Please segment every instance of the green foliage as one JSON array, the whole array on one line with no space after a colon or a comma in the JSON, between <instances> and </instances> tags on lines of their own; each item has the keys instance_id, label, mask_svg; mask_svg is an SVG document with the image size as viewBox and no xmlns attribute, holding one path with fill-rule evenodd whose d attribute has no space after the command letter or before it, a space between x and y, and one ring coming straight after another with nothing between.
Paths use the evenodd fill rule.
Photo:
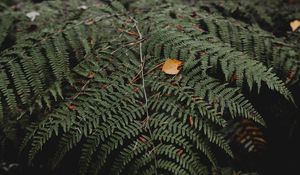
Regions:
<instances>
[{"instance_id":1,"label":"green foliage","mask_svg":"<svg viewBox=\"0 0 300 175\"><path fill-rule=\"evenodd\" d=\"M12 23L13 22L10 16L6 14L3 15L5 16L1 18L0 25L1 26L0 29L0 49L2 46L2 44L7 36Z\"/></svg>"},{"instance_id":2,"label":"green foliage","mask_svg":"<svg viewBox=\"0 0 300 175\"><path fill-rule=\"evenodd\" d=\"M3 111L11 111L12 115L16 115L22 113L23 116L28 110L31 114L35 109L37 104L39 108L47 107L51 109L52 101L58 101L59 98L63 99L62 84L67 83L72 84L73 82L70 76L70 69L90 55L92 53L92 49L100 42L99 33L96 33L99 28L105 29L105 25L101 24L102 18L110 18L114 14L108 14L104 12L102 17L94 17L97 19L89 19L96 23L88 28L87 25L83 25L84 21L73 24L67 24L59 25L56 30L43 33L35 33L26 37L22 40L18 40L14 47L4 50L1 54L1 72L0 79L2 99L0 103L1 109L0 107L1 116L3 116Z\"/></svg>"},{"instance_id":3,"label":"green foliage","mask_svg":"<svg viewBox=\"0 0 300 175\"><path fill-rule=\"evenodd\" d=\"M21 145L21 150L28 154L28 160L32 163L39 152L47 151L46 146L50 141L59 143L52 159L48 162L52 168L57 168L70 150L76 148L80 150L78 174L181 174L208 174L210 167L219 167L215 149L221 150L229 157L234 157L228 141L220 131L233 118L247 118L261 125L265 125L263 118L256 110L244 94L245 89L259 91L263 87L278 93L288 100L293 101L292 95L278 71L299 70L295 60L300 56L294 48L256 27L247 25L239 21L225 18L218 14L212 15L192 6L163 3L150 9L132 5L133 12L126 10L121 3L114 1L110 3L89 4L86 9L78 9L79 1L75 1L68 6L70 12L61 23L43 29L45 20L37 21L38 31L17 33L14 45L0 53L0 98L0 120L4 122L11 118L15 119L26 118L32 120L27 128L26 135ZM175 58L184 62L179 74L172 76L164 73L158 68L167 58ZM52 9L50 1L44 8ZM17 26L24 25L25 21L17 22ZM9 27L1 26L1 30L6 31Z\"/></svg>"},{"instance_id":4,"label":"green foliage","mask_svg":"<svg viewBox=\"0 0 300 175\"><path fill-rule=\"evenodd\" d=\"M207 31L213 35L219 38L224 42L229 44L237 50L242 51L246 53L252 57L264 63L265 65L273 67L277 73L282 79L286 79L286 83L291 85L299 81L299 50L296 43L285 43L283 39L277 38L273 35L256 27L250 26L247 24L240 23L236 20L229 18L225 18L221 16L214 16L208 15L203 19L199 18L200 27ZM292 71L296 77L291 80L288 79L289 75Z\"/></svg>"},{"instance_id":5,"label":"green foliage","mask_svg":"<svg viewBox=\"0 0 300 175\"><path fill-rule=\"evenodd\" d=\"M277 1L270 0L266 0L262 1L258 0L249 1L237 0L228 0L222 1L218 0L214 0L206 4L199 0L200 8L207 10L211 12L218 13L225 17L232 17L239 20L251 25L259 25L261 28L270 32L274 32L277 35L284 35L284 31L285 32L290 30L289 25L288 25L290 21L300 18L299 7L299 3L293 0L287 1L289 0L275 0Z\"/></svg>"}]
</instances>

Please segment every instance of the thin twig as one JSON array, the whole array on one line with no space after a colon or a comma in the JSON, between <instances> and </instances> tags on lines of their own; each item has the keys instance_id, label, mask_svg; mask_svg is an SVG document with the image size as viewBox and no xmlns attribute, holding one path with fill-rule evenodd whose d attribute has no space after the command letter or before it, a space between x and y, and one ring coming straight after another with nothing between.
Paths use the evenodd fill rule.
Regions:
<instances>
[{"instance_id":1,"label":"thin twig","mask_svg":"<svg viewBox=\"0 0 300 175\"><path fill-rule=\"evenodd\" d=\"M113 54L119 50L128 46L134 47L136 45L144 41L142 40L138 39L140 40L136 40L125 43L116 49L112 52L110 53Z\"/></svg>"},{"instance_id":2,"label":"thin twig","mask_svg":"<svg viewBox=\"0 0 300 175\"><path fill-rule=\"evenodd\" d=\"M139 44L139 51L141 66L141 71L140 71L142 82L143 93L144 93L145 104L144 106L146 114L147 115L145 121L146 122L145 125L149 132L151 140L152 138L153 140L153 134L150 127L149 123L150 115L149 117L148 104L148 99L145 84L144 70L145 60L143 56L142 43L141 41ZM135 27L137 31L139 36L139 40L142 41L143 41L143 36L140 31L138 25L138 21L136 21L133 17L132 19L135 23ZM157 175L157 169L156 169L158 165L157 162L156 155L154 154L155 171L155 175ZM151 142L153 147L152 150L155 150L155 146L152 140Z\"/></svg>"},{"instance_id":3,"label":"thin twig","mask_svg":"<svg viewBox=\"0 0 300 175\"><path fill-rule=\"evenodd\" d=\"M84 92L87 86L91 81L91 79L89 79L89 80L85 82L85 84L81 87L80 91L70 98L74 100L80 95Z\"/></svg>"},{"instance_id":4,"label":"thin twig","mask_svg":"<svg viewBox=\"0 0 300 175\"><path fill-rule=\"evenodd\" d=\"M163 65L164 62L160 63L155 66L149 70L144 74L144 76L147 75L162 65ZM139 76L141 72L140 70L137 75L129 82L133 83L137 82L136 81L140 79Z\"/></svg>"}]
</instances>

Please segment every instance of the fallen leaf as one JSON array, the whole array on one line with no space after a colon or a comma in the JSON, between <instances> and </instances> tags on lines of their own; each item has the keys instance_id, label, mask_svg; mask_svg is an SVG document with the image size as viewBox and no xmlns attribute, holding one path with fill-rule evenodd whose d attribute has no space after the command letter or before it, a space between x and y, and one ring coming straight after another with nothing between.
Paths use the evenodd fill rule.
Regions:
<instances>
[{"instance_id":1,"label":"fallen leaf","mask_svg":"<svg viewBox=\"0 0 300 175\"><path fill-rule=\"evenodd\" d=\"M233 82L235 82L237 80L237 76L235 72L232 76L230 81Z\"/></svg>"},{"instance_id":2,"label":"fallen leaf","mask_svg":"<svg viewBox=\"0 0 300 175\"><path fill-rule=\"evenodd\" d=\"M193 118L191 115L189 118L189 123L192 127L194 123Z\"/></svg>"},{"instance_id":3,"label":"fallen leaf","mask_svg":"<svg viewBox=\"0 0 300 175\"><path fill-rule=\"evenodd\" d=\"M76 109L76 106L75 105L71 103L71 104L68 105L69 110L73 110L72 111Z\"/></svg>"},{"instance_id":4,"label":"fallen leaf","mask_svg":"<svg viewBox=\"0 0 300 175\"><path fill-rule=\"evenodd\" d=\"M300 26L300 20L295 20L290 22L290 26L293 32L297 30Z\"/></svg>"},{"instance_id":5,"label":"fallen leaf","mask_svg":"<svg viewBox=\"0 0 300 175\"><path fill-rule=\"evenodd\" d=\"M88 78L94 78L96 74L95 72L89 72L88 74Z\"/></svg>"},{"instance_id":6,"label":"fallen leaf","mask_svg":"<svg viewBox=\"0 0 300 175\"><path fill-rule=\"evenodd\" d=\"M86 10L88 7L86 5L82 5L77 8L81 10Z\"/></svg>"},{"instance_id":7,"label":"fallen leaf","mask_svg":"<svg viewBox=\"0 0 300 175\"><path fill-rule=\"evenodd\" d=\"M138 88L133 89L134 92L137 92L141 89Z\"/></svg>"},{"instance_id":8,"label":"fallen leaf","mask_svg":"<svg viewBox=\"0 0 300 175\"><path fill-rule=\"evenodd\" d=\"M296 75L296 71L295 70L291 70L288 75L288 78L292 80L293 79L294 79Z\"/></svg>"},{"instance_id":9,"label":"fallen leaf","mask_svg":"<svg viewBox=\"0 0 300 175\"><path fill-rule=\"evenodd\" d=\"M31 21L34 21L36 17L40 15L40 13L35 11L33 11L28 13L25 15L29 18L30 18Z\"/></svg>"},{"instance_id":10,"label":"fallen leaf","mask_svg":"<svg viewBox=\"0 0 300 175\"><path fill-rule=\"evenodd\" d=\"M296 75L297 72L295 70L291 70L291 72L290 70L286 79L286 83L285 81L286 84L295 79Z\"/></svg>"},{"instance_id":11,"label":"fallen leaf","mask_svg":"<svg viewBox=\"0 0 300 175\"><path fill-rule=\"evenodd\" d=\"M164 63L162 69L163 72L167 74L174 75L178 74L180 70L180 66L182 65L182 61L175 59L167 59Z\"/></svg>"}]
</instances>

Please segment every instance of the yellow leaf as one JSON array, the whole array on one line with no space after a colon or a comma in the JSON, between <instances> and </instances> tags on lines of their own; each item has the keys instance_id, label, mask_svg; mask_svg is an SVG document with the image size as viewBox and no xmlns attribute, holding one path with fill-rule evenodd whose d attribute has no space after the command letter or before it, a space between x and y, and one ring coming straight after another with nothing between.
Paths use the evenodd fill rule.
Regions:
<instances>
[{"instance_id":1,"label":"yellow leaf","mask_svg":"<svg viewBox=\"0 0 300 175\"><path fill-rule=\"evenodd\" d=\"M182 61L175 59L167 59L164 63L162 69L163 72L167 74L174 75L178 74L180 70L180 66L182 65Z\"/></svg>"},{"instance_id":2,"label":"yellow leaf","mask_svg":"<svg viewBox=\"0 0 300 175\"><path fill-rule=\"evenodd\" d=\"M290 27L291 27L293 32L297 30L300 26L300 20L295 20L290 22Z\"/></svg>"}]
</instances>

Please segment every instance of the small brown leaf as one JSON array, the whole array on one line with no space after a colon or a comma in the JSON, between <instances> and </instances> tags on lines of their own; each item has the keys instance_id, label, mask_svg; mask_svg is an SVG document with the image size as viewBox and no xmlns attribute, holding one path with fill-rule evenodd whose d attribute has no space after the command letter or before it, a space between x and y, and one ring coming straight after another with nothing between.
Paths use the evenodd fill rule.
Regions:
<instances>
[{"instance_id":1,"label":"small brown leaf","mask_svg":"<svg viewBox=\"0 0 300 175\"><path fill-rule=\"evenodd\" d=\"M94 78L96 74L95 72L89 72L88 74L88 78Z\"/></svg>"},{"instance_id":2,"label":"small brown leaf","mask_svg":"<svg viewBox=\"0 0 300 175\"><path fill-rule=\"evenodd\" d=\"M189 118L189 123L192 127L194 124L193 117L191 115Z\"/></svg>"},{"instance_id":3,"label":"small brown leaf","mask_svg":"<svg viewBox=\"0 0 300 175\"><path fill-rule=\"evenodd\" d=\"M287 83L285 84L289 83L296 78L296 73L298 73L294 70L290 70L292 71L289 71L288 75L287 75L285 83Z\"/></svg>"},{"instance_id":4,"label":"small brown leaf","mask_svg":"<svg viewBox=\"0 0 300 175\"><path fill-rule=\"evenodd\" d=\"M71 103L71 104L68 105L69 110L73 110L72 111L76 109L76 105L75 105Z\"/></svg>"},{"instance_id":5,"label":"small brown leaf","mask_svg":"<svg viewBox=\"0 0 300 175\"><path fill-rule=\"evenodd\" d=\"M182 61L175 59L167 59L164 63L162 69L163 72L167 74L174 75L178 74L180 70L180 66L182 65Z\"/></svg>"},{"instance_id":6,"label":"small brown leaf","mask_svg":"<svg viewBox=\"0 0 300 175\"><path fill-rule=\"evenodd\" d=\"M233 82L235 82L237 80L237 76L235 72L232 76L230 81Z\"/></svg>"},{"instance_id":7,"label":"small brown leaf","mask_svg":"<svg viewBox=\"0 0 300 175\"><path fill-rule=\"evenodd\" d=\"M295 70L291 70L288 75L288 79L293 80L294 79L296 75L296 71Z\"/></svg>"},{"instance_id":8,"label":"small brown leaf","mask_svg":"<svg viewBox=\"0 0 300 175\"><path fill-rule=\"evenodd\" d=\"M137 92L141 89L137 88L134 88L133 91L135 92Z\"/></svg>"}]
</instances>

